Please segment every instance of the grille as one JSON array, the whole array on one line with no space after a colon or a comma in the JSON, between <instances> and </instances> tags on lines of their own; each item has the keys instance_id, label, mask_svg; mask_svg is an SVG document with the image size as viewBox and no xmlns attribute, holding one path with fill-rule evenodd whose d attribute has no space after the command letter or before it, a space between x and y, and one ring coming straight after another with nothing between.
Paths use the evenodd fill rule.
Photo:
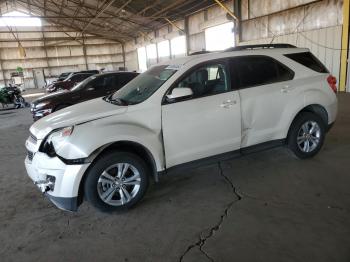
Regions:
<instances>
[{"instance_id":1,"label":"grille","mask_svg":"<svg viewBox=\"0 0 350 262\"><path fill-rule=\"evenodd\" d=\"M31 162L32 161L34 154L34 153L28 150L27 153L28 158Z\"/></svg>"},{"instance_id":2,"label":"grille","mask_svg":"<svg viewBox=\"0 0 350 262\"><path fill-rule=\"evenodd\" d=\"M34 135L30 133L30 137L29 135L31 141L35 144L37 143L37 139Z\"/></svg>"}]
</instances>

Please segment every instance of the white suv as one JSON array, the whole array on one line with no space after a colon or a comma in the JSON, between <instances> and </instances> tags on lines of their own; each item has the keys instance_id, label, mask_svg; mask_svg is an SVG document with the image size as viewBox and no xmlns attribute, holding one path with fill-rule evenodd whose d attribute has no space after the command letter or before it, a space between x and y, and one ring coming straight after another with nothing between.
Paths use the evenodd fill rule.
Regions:
<instances>
[{"instance_id":1,"label":"white suv","mask_svg":"<svg viewBox=\"0 0 350 262\"><path fill-rule=\"evenodd\" d=\"M151 177L158 181L158 175L183 166L192 166L210 161L218 161L256 150L287 144L298 158L308 158L314 156L321 148L327 131L335 120L337 112L336 80L328 71L308 50L285 45L241 46L221 52L194 55L158 64L136 78L114 94L69 107L46 117L33 124L30 129L31 134L26 143L28 153L25 164L29 176L47 197L61 209L76 211L83 198L102 211L120 210L135 205L144 196Z\"/></svg>"}]
</instances>

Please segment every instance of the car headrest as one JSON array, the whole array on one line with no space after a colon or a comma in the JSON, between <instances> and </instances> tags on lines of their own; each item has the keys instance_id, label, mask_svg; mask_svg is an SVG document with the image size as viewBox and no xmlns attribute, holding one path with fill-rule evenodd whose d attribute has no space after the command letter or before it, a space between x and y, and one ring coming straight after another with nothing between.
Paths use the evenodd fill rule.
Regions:
<instances>
[{"instance_id":1,"label":"car headrest","mask_svg":"<svg viewBox=\"0 0 350 262\"><path fill-rule=\"evenodd\" d=\"M201 83L206 83L204 82L208 81L208 71L204 69L200 70L196 72L197 81Z\"/></svg>"}]
</instances>

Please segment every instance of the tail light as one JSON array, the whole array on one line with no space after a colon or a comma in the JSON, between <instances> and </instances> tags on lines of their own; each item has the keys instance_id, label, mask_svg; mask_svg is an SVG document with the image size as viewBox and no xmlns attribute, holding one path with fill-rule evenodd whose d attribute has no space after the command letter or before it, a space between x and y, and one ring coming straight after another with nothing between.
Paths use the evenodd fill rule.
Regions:
<instances>
[{"instance_id":1,"label":"tail light","mask_svg":"<svg viewBox=\"0 0 350 262\"><path fill-rule=\"evenodd\" d=\"M330 88L336 93L337 93L337 81L336 77L332 76L334 75L329 75L327 79L327 81L329 85Z\"/></svg>"}]
</instances>

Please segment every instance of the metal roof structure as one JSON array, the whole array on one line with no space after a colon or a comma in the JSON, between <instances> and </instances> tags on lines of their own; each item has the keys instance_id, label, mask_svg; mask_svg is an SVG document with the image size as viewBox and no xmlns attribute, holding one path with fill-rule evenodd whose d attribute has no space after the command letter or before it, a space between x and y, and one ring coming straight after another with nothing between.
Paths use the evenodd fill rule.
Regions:
<instances>
[{"instance_id":1,"label":"metal roof structure","mask_svg":"<svg viewBox=\"0 0 350 262\"><path fill-rule=\"evenodd\" d=\"M80 33L74 37L79 37L85 34L89 34L103 37L121 42L129 41L161 27L185 16L214 4L214 0L109 0L8 0L6 1L0 1L0 12L3 14L14 10L22 12L31 16L40 18L49 23L64 26Z\"/></svg>"}]
</instances>

